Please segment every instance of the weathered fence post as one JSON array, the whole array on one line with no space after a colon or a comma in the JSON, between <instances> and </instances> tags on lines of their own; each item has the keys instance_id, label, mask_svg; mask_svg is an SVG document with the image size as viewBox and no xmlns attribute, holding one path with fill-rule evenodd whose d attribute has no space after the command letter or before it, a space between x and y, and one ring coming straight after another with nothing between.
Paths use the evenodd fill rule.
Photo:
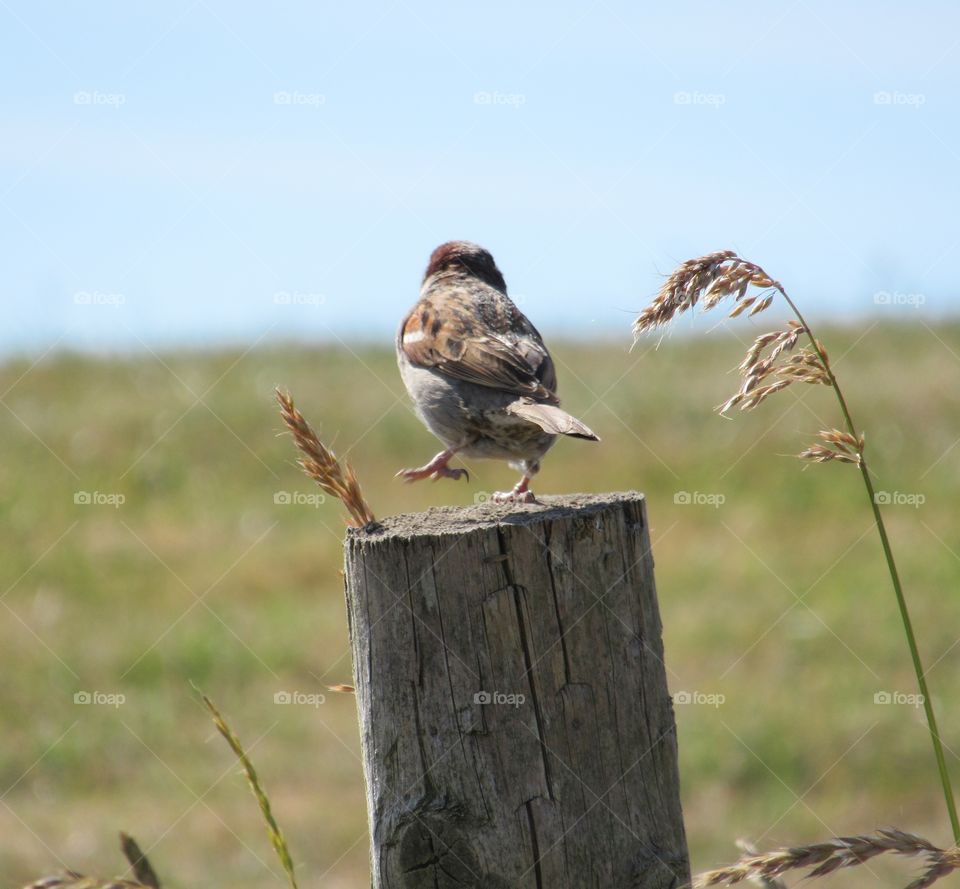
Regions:
<instances>
[{"instance_id":1,"label":"weathered fence post","mask_svg":"<svg viewBox=\"0 0 960 889\"><path fill-rule=\"evenodd\" d=\"M618 889L680 886L690 879L679 795L675 726L666 680L650 545L642 494L547 497L542 504L441 508L386 520L378 529L350 532L346 547L346 590L367 789L374 889L526 889Z\"/></svg>"}]
</instances>

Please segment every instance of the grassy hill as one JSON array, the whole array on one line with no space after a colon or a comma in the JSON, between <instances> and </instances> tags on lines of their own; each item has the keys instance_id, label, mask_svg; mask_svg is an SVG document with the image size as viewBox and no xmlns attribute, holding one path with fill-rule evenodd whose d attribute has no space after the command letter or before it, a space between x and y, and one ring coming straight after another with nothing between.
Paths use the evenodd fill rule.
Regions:
<instances>
[{"instance_id":1,"label":"grassy hill","mask_svg":"<svg viewBox=\"0 0 960 889\"><path fill-rule=\"evenodd\" d=\"M470 463L471 481L403 486L392 475L435 454L436 443L411 413L390 351L369 346L298 346L101 359L64 354L0 365L3 423L0 427L0 520L4 529L0 567L0 711L4 714L0 764L0 873L9 887L62 866L108 875L121 871L115 831L122 828L140 839L168 887L205 885L276 886L278 869L248 791L189 683L211 695L251 749L300 868L302 887L358 887L368 884L365 810L353 698L330 693L319 707L275 704L277 691L323 692L325 684L351 681L340 570L343 521L338 504L276 503L278 492L315 492L296 467L271 397L275 384L288 388L325 439L351 460L378 515L473 501L476 494L512 485L514 473L502 464ZM895 825L946 844L949 835L920 708L874 702L877 692L914 692L912 673L879 548L855 469L835 464L804 467L791 456L838 420L829 390L795 386L750 414L722 420L710 410L737 387L734 369L755 329L742 323L705 339L677 337L628 352L626 342L554 343L564 405L603 436L601 445L563 440L548 456L534 489L544 493L640 489L648 496L671 690L723 695L722 706L677 705L683 798L695 870L734 858L733 839L747 835L763 847ZM821 331L866 437L879 491L912 495L921 505L891 504L887 516L949 748L960 752L960 594L960 324L885 326L868 323ZM898 885L897 877L871 863L879 885ZM684 492L709 495L713 505L682 502Z\"/></svg>"}]
</instances>

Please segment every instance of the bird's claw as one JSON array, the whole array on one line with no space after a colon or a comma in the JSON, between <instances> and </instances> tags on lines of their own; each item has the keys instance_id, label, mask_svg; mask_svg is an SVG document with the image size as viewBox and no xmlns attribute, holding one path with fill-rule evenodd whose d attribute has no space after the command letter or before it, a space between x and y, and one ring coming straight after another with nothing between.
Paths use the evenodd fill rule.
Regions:
<instances>
[{"instance_id":1,"label":"bird's claw","mask_svg":"<svg viewBox=\"0 0 960 889\"><path fill-rule=\"evenodd\" d=\"M444 466L433 473L431 477L434 482L442 478L449 478L454 480L458 480L462 477L469 481L469 473L467 469L460 467L456 468L452 468L448 466Z\"/></svg>"}]
</instances>

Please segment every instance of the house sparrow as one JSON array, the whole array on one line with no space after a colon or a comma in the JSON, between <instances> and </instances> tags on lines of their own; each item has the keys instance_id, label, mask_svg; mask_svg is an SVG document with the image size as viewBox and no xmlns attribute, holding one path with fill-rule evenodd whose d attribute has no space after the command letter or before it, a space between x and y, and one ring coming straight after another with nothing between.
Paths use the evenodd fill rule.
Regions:
<instances>
[{"instance_id":1,"label":"house sparrow","mask_svg":"<svg viewBox=\"0 0 960 889\"><path fill-rule=\"evenodd\" d=\"M493 494L494 501L536 502L529 483L558 434L600 441L587 426L559 408L555 367L538 331L508 297L504 279L489 251L469 242L455 241L442 244L432 253L420 290L420 299L402 321L396 340L399 369L421 420L446 448L421 468L401 470L397 475L409 482L425 479L470 477L465 469L448 466L455 455L506 460L523 475L511 491Z\"/></svg>"}]
</instances>

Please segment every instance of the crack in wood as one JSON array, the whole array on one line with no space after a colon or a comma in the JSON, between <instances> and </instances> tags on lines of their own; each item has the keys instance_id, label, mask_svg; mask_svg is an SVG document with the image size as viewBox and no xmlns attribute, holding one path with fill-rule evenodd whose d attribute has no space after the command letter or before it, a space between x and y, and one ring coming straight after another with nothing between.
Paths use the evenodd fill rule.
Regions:
<instances>
[{"instance_id":1,"label":"crack in wood","mask_svg":"<svg viewBox=\"0 0 960 889\"><path fill-rule=\"evenodd\" d=\"M541 858L535 820L531 805L532 801L528 800L524 804L527 816L533 861L533 868L534 872L536 889L543 889L543 877L541 865Z\"/></svg>"},{"instance_id":2,"label":"crack in wood","mask_svg":"<svg viewBox=\"0 0 960 889\"><path fill-rule=\"evenodd\" d=\"M546 744L543 715L538 695L535 677L533 673L534 663L528 639L528 633L523 613L523 598L526 592L521 586L516 585L509 567L509 562L504 562L504 570L509 584L513 587L515 607L522 653L532 701L546 786L550 800L554 797L552 774L549 758L550 754ZM508 552L503 528L498 527L497 532L501 548L504 552Z\"/></svg>"}]
</instances>

